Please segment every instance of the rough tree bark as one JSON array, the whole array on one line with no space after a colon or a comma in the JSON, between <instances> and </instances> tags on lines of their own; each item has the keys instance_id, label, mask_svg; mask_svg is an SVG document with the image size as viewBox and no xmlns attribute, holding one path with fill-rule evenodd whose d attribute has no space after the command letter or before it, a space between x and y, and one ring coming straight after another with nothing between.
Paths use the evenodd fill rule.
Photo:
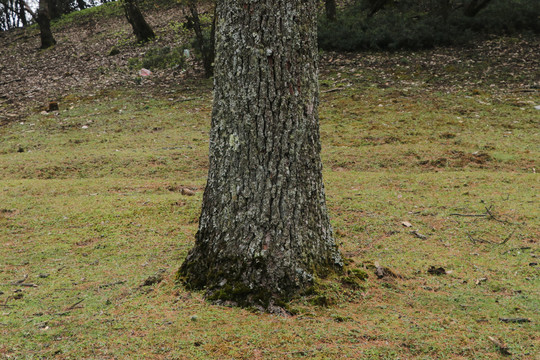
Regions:
<instances>
[{"instance_id":1,"label":"rough tree bark","mask_svg":"<svg viewBox=\"0 0 540 360\"><path fill-rule=\"evenodd\" d=\"M195 245L178 272L178 280L195 289L206 289L211 300L231 301L242 306L257 305L269 308L275 303L285 301L311 287L315 276L342 270L342 259L335 243L327 212L322 177L318 115L316 8L317 0L218 0L217 5L215 80L214 103L210 141L210 166Z\"/></svg>"},{"instance_id":2,"label":"rough tree bark","mask_svg":"<svg viewBox=\"0 0 540 360\"><path fill-rule=\"evenodd\" d=\"M146 21L135 1L136 0L123 0L122 4L125 12L126 17L128 21L131 25L138 42L145 42L156 37L152 29Z\"/></svg>"}]
</instances>

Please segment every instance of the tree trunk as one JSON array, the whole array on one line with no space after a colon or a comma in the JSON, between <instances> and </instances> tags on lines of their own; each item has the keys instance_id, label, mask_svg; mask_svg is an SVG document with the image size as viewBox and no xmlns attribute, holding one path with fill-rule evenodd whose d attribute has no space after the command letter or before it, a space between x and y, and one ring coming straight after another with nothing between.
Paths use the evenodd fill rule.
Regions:
<instances>
[{"instance_id":1,"label":"tree trunk","mask_svg":"<svg viewBox=\"0 0 540 360\"><path fill-rule=\"evenodd\" d=\"M128 21L131 25L138 42L145 42L155 37L154 32L144 18L138 6L136 5L135 0L124 0L122 4L124 8L125 14Z\"/></svg>"},{"instance_id":2,"label":"tree trunk","mask_svg":"<svg viewBox=\"0 0 540 360\"><path fill-rule=\"evenodd\" d=\"M202 59L205 72L205 77L209 78L213 76L213 66L215 54L215 36L216 14L215 9L213 20L210 31L210 37L208 40L204 35L203 28L200 19L197 7L197 1L192 0L188 2L188 6L190 13L187 17L193 27L197 40L197 47L201 54Z\"/></svg>"},{"instance_id":3,"label":"tree trunk","mask_svg":"<svg viewBox=\"0 0 540 360\"><path fill-rule=\"evenodd\" d=\"M84 0L77 0L77 6L78 6L80 10L84 10L87 6Z\"/></svg>"},{"instance_id":4,"label":"tree trunk","mask_svg":"<svg viewBox=\"0 0 540 360\"><path fill-rule=\"evenodd\" d=\"M37 13L36 20L40 29L41 45L41 49L45 49L51 47L57 43L53 36L50 26L50 20L48 8L47 0L39 0L39 8Z\"/></svg>"},{"instance_id":5,"label":"tree trunk","mask_svg":"<svg viewBox=\"0 0 540 360\"><path fill-rule=\"evenodd\" d=\"M326 18L330 21L335 21L337 16L337 9L336 0L325 0Z\"/></svg>"},{"instance_id":6,"label":"tree trunk","mask_svg":"<svg viewBox=\"0 0 540 360\"><path fill-rule=\"evenodd\" d=\"M46 0L47 4L47 8L48 14L49 19L58 19L62 14L60 7L58 5L57 0Z\"/></svg>"},{"instance_id":7,"label":"tree trunk","mask_svg":"<svg viewBox=\"0 0 540 360\"><path fill-rule=\"evenodd\" d=\"M20 20L23 27L26 26L27 26L28 22L26 16L26 14L23 1L22 0L18 0L17 4L18 6L18 16Z\"/></svg>"},{"instance_id":8,"label":"tree trunk","mask_svg":"<svg viewBox=\"0 0 540 360\"><path fill-rule=\"evenodd\" d=\"M370 5L368 15L368 17L370 17L374 16L377 12L384 8L389 2L389 0L371 0L370 2L369 0Z\"/></svg>"},{"instance_id":9,"label":"tree trunk","mask_svg":"<svg viewBox=\"0 0 540 360\"><path fill-rule=\"evenodd\" d=\"M259 305L267 307L278 301L285 301L307 289L313 284L314 277L341 270L342 260L334 240L327 212L322 177L318 115L316 0L274 0L247 2L243 0L218 0L217 12L214 104L210 140L210 166L195 245L178 272L178 278L190 288L207 290L210 300L231 301L239 305Z\"/></svg>"},{"instance_id":10,"label":"tree trunk","mask_svg":"<svg viewBox=\"0 0 540 360\"><path fill-rule=\"evenodd\" d=\"M450 0L440 0L439 7L439 11L440 15L442 18L444 23L446 23L450 14L452 6L452 5Z\"/></svg>"},{"instance_id":11,"label":"tree trunk","mask_svg":"<svg viewBox=\"0 0 540 360\"><path fill-rule=\"evenodd\" d=\"M468 17L473 17L475 16L490 3L491 0L471 0L467 6L465 6L464 11L464 15Z\"/></svg>"}]
</instances>

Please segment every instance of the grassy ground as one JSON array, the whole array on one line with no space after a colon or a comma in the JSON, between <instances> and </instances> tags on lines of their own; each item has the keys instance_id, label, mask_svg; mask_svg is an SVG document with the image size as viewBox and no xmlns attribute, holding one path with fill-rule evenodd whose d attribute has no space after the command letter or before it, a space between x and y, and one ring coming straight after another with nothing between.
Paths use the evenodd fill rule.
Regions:
<instances>
[{"instance_id":1,"label":"grassy ground","mask_svg":"<svg viewBox=\"0 0 540 360\"><path fill-rule=\"evenodd\" d=\"M208 304L201 294L188 292L173 283L174 274L193 242L206 174L211 96L208 81L161 96L130 90L105 91L92 95L73 94L60 100L61 112L35 115L0 128L0 358L13 359L411 359L491 359L504 356L505 349L516 359L536 359L539 344L539 251L538 112L532 105L540 103L538 93L497 92L493 87L473 85L447 91L413 85L371 86L367 71L360 76L350 67L325 71L322 79L321 130L328 202L337 239L352 267L366 270L370 276L361 288L329 280L322 283L320 293L292 301L296 316L286 318ZM374 265L388 268L395 276L376 277ZM162 275L163 281L144 286L145 279ZM438 276L427 271L431 266L444 268ZM504 318L525 319L529 322L503 322ZM183 195L182 188L192 189L196 195Z\"/></svg>"}]
</instances>

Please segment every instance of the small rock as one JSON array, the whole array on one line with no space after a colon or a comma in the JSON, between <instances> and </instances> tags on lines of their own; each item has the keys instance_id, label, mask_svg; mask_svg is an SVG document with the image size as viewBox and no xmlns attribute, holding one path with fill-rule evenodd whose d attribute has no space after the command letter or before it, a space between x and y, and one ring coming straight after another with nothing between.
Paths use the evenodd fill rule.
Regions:
<instances>
[{"instance_id":1,"label":"small rock","mask_svg":"<svg viewBox=\"0 0 540 360\"><path fill-rule=\"evenodd\" d=\"M149 70L144 68L140 70L139 75L142 77L146 77L152 75L152 72Z\"/></svg>"},{"instance_id":2,"label":"small rock","mask_svg":"<svg viewBox=\"0 0 540 360\"><path fill-rule=\"evenodd\" d=\"M401 224L406 227L412 227L412 224L410 222L406 221L402 221Z\"/></svg>"},{"instance_id":3,"label":"small rock","mask_svg":"<svg viewBox=\"0 0 540 360\"><path fill-rule=\"evenodd\" d=\"M480 278L475 281L475 284L478 285L482 283L482 282L486 282L487 280L487 278L483 277L485 278Z\"/></svg>"},{"instance_id":4,"label":"small rock","mask_svg":"<svg viewBox=\"0 0 540 360\"><path fill-rule=\"evenodd\" d=\"M190 196L194 196L195 194L196 193L192 190L187 188L182 188L181 190L181 194L183 195Z\"/></svg>"},{"instance_id":5,"label":"small rock","mask_svg":"<svg viewBox=\"0 0 540 360\"><path fill-rule=\"evenodd\" d=\"M416 237L420 239L424 240L428 239L426 238L428 237L420 233L416 230L412 231L411 230L411 234L412 234Z\"/></svg>"},{"instance_id":6,"label":"small rock","mask_svg":"<svg viewBox=\"0 0 540 360\"><path fill-rule=\"evenodd\" d=\"M536 110L540 110L540 105L538 105L534 107Z\"/></svg>"},{"instance_id":7,"label":"small rock","mask_svg":"<svg viewBox=\"0 0 540 360\"><path fill-rule=\"evenodd\" d=\"M192 315L190 318L190 320L194 322L198 321L198 319L199 319L197 315Z\"/></svg>"}]
</instances>

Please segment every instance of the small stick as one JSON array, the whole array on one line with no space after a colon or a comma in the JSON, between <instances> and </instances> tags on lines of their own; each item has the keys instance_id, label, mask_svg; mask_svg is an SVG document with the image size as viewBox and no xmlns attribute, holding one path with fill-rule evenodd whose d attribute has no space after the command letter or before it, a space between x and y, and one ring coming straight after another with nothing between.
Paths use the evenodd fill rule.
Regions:
<instances>
[{"instance_id":1,"label":"small stick","mask_svg":"<svg viewBox=\"0 0 540 360\"><path fill-rule=\"evenodd\" d=\"M79 304L83 302L85 300L83 299L82 299L78 301L66 309L67 311L72 310Z\"/></svg>"},{"instance_id":2,"label":"small stick","mask_svg":"<svg viewBox=\"0 0 540 360\"><path fill-rule=\"evenodd\" d=\"M330 93L339 91L344 90L346 89L344 88L334 88L332 89L327 90L321 92L323 93Z\"/></svg>"},{"instance_id":3,"label":"small stick","mask_svg":"<svg viewBox=\"0 0 540 360\"><path fill-rule=\"evenodd\" d=\"M498 244L504 244L509 241L512 236L515 232L517 228L515 228L503 241Z\"/></svg>"},{"instance_id":4,"label":"small stick","mask_svg":"<svg viewBox=\"0 0 540 360\"><path fill-rule=\"evenodd\" d=\"M84 301L84 299L80 299L75 303L67 308L66 309L65 311L57 313L52 314L55 315L60 315L60 316L68 314L71 310L74 310L77 305Z\"/></svg>"},{"instance_id":5,"label":"small stick","mask_svg":"<svg viewBox=\"0 0 540 360\"><path fill-rule=\"evenodd\" d=\"M100 285L98 288L102 289L103 288L111 287L117 285L123 284L127 281L121 280L119 281L118 281L111 283Z\"/></svg>"},{"instance_id":6,"label":"small stick","mask_svg":"<svg viewBox=\"0 0 540 360\"><path fill-rule=\"evenodd\" d=\"M502 322L509 323L526 323L531 322L531 320L527 318L500 318L498 319Z\"/></svg>"},{"instance_id":7,"label":"small stick","mask_svg":"<svg viewBox=\"0 0 540 360\"><path fill-rule=\"evenodd\" d=\"M532 248L529 246L524 246L526 247L522 247L514 248L510 249L502 253L504 255L510 252L518 250L529 250Z\"/></svg>"},{"instance_id":8,"label":"small stick","mask_svg":"<svg viewBox=\"0 0 540 360\"><path fill-rule=\"evenodd\" d=\"M12 282L12 285L19 285L23 283L24 283L24 281L28 278L28 274L26 274L23 279L15 281L16 282Z\"/></svg>"},{"instance_id":9,"label":"small stick","mask_svg":"<svg viewBox=\"0 0 540 360\"><path fill-rule=\"evenodd\" d=\"M487 214L468 214L452 213L454 214L450 214L450 216L454 216L471 217L485 217L489 215Z\"/></svg>"},{"instance_id":10,"label":"small stick","mask_svg":"<svg viewBox=\"0 0 540 360\"><path fill-rule=\"evenodd\" d=\"M500 353L504 355L511 355L507 345L493 337L489 336L488 335L488 339L495 345L496 345Z\"/></svg>"}]
</instances>

